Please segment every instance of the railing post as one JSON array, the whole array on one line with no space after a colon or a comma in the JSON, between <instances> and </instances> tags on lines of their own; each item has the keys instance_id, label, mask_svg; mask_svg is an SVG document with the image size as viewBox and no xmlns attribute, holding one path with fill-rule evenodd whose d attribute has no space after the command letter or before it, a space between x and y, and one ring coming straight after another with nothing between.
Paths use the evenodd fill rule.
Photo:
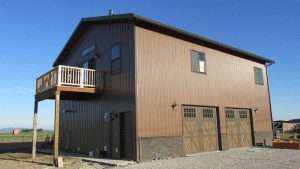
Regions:
<instances>
[{"instance_id":1,"label":"railing post","mask_svg":"<svg viewBox=\"0 0 300 169\"><path fill-rule=\"evenodd\" d=\"M84 69L81 68L80 71L80 87L83 88L84 86Z\"/></svg>"},{"instance_id":2,"label":"railing post","mask_svg":"<svg viewBox=\"0 0 300 169\"><path fill-rule=\"evenodd\" d=\"M57 82L57 86L61 86L61 67L59 64L58 68L58 72L57 79L58 77Z\"/></svg>"}]
</instances>

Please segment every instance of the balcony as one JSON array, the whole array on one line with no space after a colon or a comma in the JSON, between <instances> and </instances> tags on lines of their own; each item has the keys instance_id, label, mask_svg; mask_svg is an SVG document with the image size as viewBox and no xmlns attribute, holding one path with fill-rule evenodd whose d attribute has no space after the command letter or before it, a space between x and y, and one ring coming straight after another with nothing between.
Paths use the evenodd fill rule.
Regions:
<instances>
[{"instance_id":1,"label":"balcony","mask_svg":"<svg viewBox=\"0 0 300 169\"><path fill-rule=\"evenodd\" d=\"M74 98L75 95L79 96L76 98L82 98L82 96L87 95L95 94L103 91L104 87L104 81L105 73L101 72L91 69L87 69L76 67L66 66L60 65L39 77L36 81L36 100L54 99L55 91L60 91L62 94L62 99L70 97Z\"/></svg>"}]
</instances>

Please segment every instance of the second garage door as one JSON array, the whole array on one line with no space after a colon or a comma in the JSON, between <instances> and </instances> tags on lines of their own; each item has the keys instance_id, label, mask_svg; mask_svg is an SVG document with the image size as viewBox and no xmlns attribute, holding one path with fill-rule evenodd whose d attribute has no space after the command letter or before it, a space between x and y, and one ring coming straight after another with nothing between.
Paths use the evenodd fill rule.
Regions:
<instances>
[{"instance_id":1,"label":"second garage door","mask_svg":"<svg viewBox=\"0 0 300 169\"><path fill-rule=\"evenodd\" d=\"M201 152L219 150L218 137L217 113L216 108L209 107L187 106L183 106L183 132L184 150L186 154Z\"/></svg>"},{"instance_id":2,"label":"second garage door","mask_svg":"<svg viewBox=\"0 0 300 169\"><path fill-rule=\"evenodd\" d=\"M245 147L252 146L252 135L251 128L250 113L249 109L245 109L227 108L225 110L225 119L226 129L227 141L226 139L227 144L227 148Z\"/></svg>"}]
</instances>

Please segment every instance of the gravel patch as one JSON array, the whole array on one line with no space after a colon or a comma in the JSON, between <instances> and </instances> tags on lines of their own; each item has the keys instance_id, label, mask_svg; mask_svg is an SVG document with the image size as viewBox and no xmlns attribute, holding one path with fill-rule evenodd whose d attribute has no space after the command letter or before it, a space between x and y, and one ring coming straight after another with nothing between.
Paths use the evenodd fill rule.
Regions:
<instances>
[{"instance_id":1,"label":"gravel patch","mask_svg":"<svg viewBox=\"0 0 300 169\"><path fill-rule=\"evenodd\" d=\"M300 150L271 149L265 148L242 148L232 150L217 152L213 152L201 153L188 157L173 158L173 159L144 162L123 167L118 167L104 166L97 163L80 161L81 160L70 158L64 158L65 164L65 169L300 169ZM43 155L39 155L38 162L30 162L30 154L7 154L0 156L0 169L56 169L51 164L52 156Z\"/></svg>"},{"instance_id":2,"label":"gravel patch","mask_svg":"<svg viewBox=\"0 0 300 169\"><path fill-rule=\"evenodd\" d=\"M244 148L242 149L237 149L219 152L200 153L194 156L190 157L174 158L174 159L146 162L138 164L120 168L118 169L262 169L266 168L277 169L300 169L300 150L267 149L269 148Z\"/></svg>"}]
</instances>

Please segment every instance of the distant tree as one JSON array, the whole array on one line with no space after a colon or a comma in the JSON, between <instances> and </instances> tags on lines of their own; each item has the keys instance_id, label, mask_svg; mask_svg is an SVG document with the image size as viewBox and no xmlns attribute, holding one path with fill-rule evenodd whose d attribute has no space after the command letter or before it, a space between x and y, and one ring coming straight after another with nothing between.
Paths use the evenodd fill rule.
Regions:
<instances>
[{"instance_id":1,"label":"distant tree","mask_svg":"<svg viewBox=\"0 0 300 169\"><path fill-rule=\"evenodd\" d=\"M37 129L38 133L39 132L45 131L44 130L40 128L41 129Z\"/></svg>"}]
</instances>

